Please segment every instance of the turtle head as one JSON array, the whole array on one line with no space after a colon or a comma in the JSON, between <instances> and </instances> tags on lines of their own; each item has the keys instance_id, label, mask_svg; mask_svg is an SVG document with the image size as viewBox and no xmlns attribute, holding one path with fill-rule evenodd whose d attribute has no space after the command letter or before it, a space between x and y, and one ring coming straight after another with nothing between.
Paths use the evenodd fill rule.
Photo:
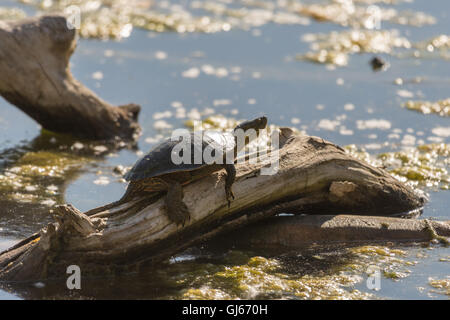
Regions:
<instances>
[{"instance_id":1,"label":"turtle head","mask_svg":"<svg viewBox=\"0 0 450 320\"><path fill-rule=\"evenodd\" d=\"M255 119L243 122L237 126L235 127L234 131L241 129L245 132L246 130L251 129L257 130L266 128L267 122L267 117L263 116Z\"/></svg>"}]
</instances>

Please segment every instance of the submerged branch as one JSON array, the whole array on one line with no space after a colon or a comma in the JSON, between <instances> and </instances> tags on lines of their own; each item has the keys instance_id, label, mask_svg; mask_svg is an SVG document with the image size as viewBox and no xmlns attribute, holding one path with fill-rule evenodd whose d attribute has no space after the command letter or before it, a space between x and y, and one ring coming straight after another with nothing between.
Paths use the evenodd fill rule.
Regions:
<instances>
[{"instance_id":1,"label":"submerged branch","mask_svg":"<svg viewBox=\"0 0 450 320\"><path fill-rule=\"evenodd\" d=\"M307 216L282 216L270 218L242 229L237 230L215 239L219 243L231 246L233 245L257 248L296 249L307 247L315 243L322 244L345 243L367 243L393 241L397 242L428 241L436 240L448 245L448 237L450 237L450 221L438 221L407 219L389 217L338 215L309 215Z\"/></svg>"}]
</instances>

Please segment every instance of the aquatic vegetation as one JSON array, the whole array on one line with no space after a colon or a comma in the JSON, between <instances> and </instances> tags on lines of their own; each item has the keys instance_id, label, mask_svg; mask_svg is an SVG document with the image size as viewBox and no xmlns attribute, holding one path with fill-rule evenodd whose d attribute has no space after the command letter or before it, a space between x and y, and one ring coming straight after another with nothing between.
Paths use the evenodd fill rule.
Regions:
<instances>
[{"instance_id":1,"label":"aquatic vegetation","mask_svg":"<svg viewBox=\"0 0 450 320\"><path fill-rule=\"evenodd\" d=\"M366 245L352 248L324 249L319 248L297 255L288 254L274 257L260 256L254 253L235 250L228 251L218 260L180 262L171 264L164 273L175 281L180 290L177 296L186 299L291 299L372 299L377 297L370 290L364 291L359 290L354 287L363 284L366 277L378 270L381 277L395 281L408 276L410 272L407 268L418 263L409 260L407 251L395 247Z\"/></svg>"},{"instance_id":2,"label":"aquatic vegetation","mask_svg":"<svg viewBox=\"0 0 450 320\"><path fill-rule=\"evenodd\" d=\"M234 118L225 116L220 114L215 114L206 117L202 119L201 118L195 119L190 119L184 122L184 124L187 128L195 130L212 130L225 131L234 129L239 123L244 120L238 120ZM269 123L267 126L269 133L281 127ZM293 127L289 129L291 129L295 132L299 133L300 131Z\"/></svg>"},{"instance_id":3,"label":"aquatic vegetation","mask_svg":"<svg viewBox=\"0 0 450 320\"><path fill-rule=\"evenodd\" d=\"M376 6L379 2L390 5L395 4L395 1L363 1L359 0L329 1L319 4L309 4L296 1L279 1L275 2L250 0L230 1L191 1L186 4L174 3L168 1L156 2L149 0L107 0L103 1L93 0L17 0L33 6L42 12L63 12L72 5L77 6L81 12L81 20L80 33L83 37L106 38L119 38L128 37L134 28L139 28L159 32L169 31L182 33L189 32L198 32L211 33L228 31L234 28L238 28L246 30L264 25L268 23L306 25L310 23L309 17L319 21L325 21L347 26L371 29L378 28L381 21L388 21L392 23L419 26L435 23L435 19L431 16L424 13L411 11L399 12L395 9Z\"/></svg>"},{"instance_id":4,"label":"aquatic vegetation","mask_svg":"<svg viewBox=\"0 0 450 320\"><path fill-rule=\"evenodd\" d=\"M438 290L434 290L431 292L434 292L447 295L448 296L450 296L450 279L437 279L429 278L429 285Z\"/></svg>"},{"instance_id":5,"label":"aquatic vegetation","mask_svg":"<svg viewBox=\"0 0 450 320\"><path fill-rule=\"evenodd\" d=\"M4 150L0 154L0 192L5 195L3 200L12 200L18 203L38 203L49 206L63 201L63 190L68 182L76 176L86 164L109 152L110 148L103 144L74 140L68 135L52 133L42 128L41 134L32 141L22 146L18 146L14 149Z\"/></svg>"},{"instance_id":6,"label":"aquatic vegetation","mask_svg":"<svg viewBox=\"0 0 450 320\"><path fill-rule=\"evenodd\" d=\"M219 20L206 16L194 17L187 11L183 11L167 14L154 12L134 13L131 16L131 21L134 26L144 29L158 32L171 31L182 33L189 32L197 32L212 33L224 31L228 31L231 29L231 25L227 22Z\"/></svg>"},{"instance_id":7,"label":"aquatic vegetation","mask_svg":"<svg viewBox=\"0 0 450 320\"><path fill-rule=\"evenodd\" d=\"M214 115L206 118L202 120L198 119L199 120L190 119L185 122L185 126L191 129L200 130L215 130L224 131L233 129L239 122L235 119L226 117L222 115Z\"/></svg>"},{"instance_id":8,"label":"aquatic vegetation","mask_svg":"<svg viewBox=\"0 0 450 320\"><path fill-rule=\"evenodd\" d=\"M374 256L389 257L401 256L405 256L407 255L406 251L399 249L392 248L379 246L361 246L363 247L358 247L350 249L353 253L368 255Z\"/></svg>"},{"instance_id":9,"label":"aquatic vegetation","mask_svg":"<svg viewBox=\"0 0 450 320\"><path fill-rule=\"evenodd\" d=\"M28 152L21 156L13 165L6 168L0 175L0 190L4 196L3 200L10 200L18 202L26 202L39 203L44 205L51 206L63 200L63 193L61 189L68 176L76 171L89 160L84 157L65 152L49 151L37 151L35 152Z\"/></svg>"},{"instance_id":10,"label":"aquatic vegetation","mask_svg":"<svg viewBox=\"0 0 450 320\"><path fill-rule=\"evenodd\" d=\"M408 276L411 271L405 268L416 264L416 263L403 259L409 255L405 250L397 249L384 246L379 246L367 245L365 246L348 249L353 253L362 261L359 261L360 265L365 260L371 267L366 270L366 274L372 274L376 270L383 274L386 279L390 279L395 281ZM370 262L368 261L375 258L377 263ZM354 263L351 268L355 268Z\"/></svg>"},{"instance_id":11,"label":"aquatic vegetation","mask_svg":"<svg viewBox=\"0 0 450 320\"><path fill-rule=\"evenodd\" d=\"M406 11L400 12L393 8L388 8L376 6L374 0L371 3L359 1L346 0L344 1L331 1L323 3L303 4L297 4L294 10L300 14L308 16L322 22L332 22L344 26L348 26L354 28L379 29L383 21L398 24L417 26L421 26L436 23L436 19L432 16L421 12Z\"/></svg>"},{"instance_id":12,"label":"aquatic vegetation","mask_svg":"<svg viewBox=\"0 0 450 320\"><path fill-rule=\"evenodd\" d=\"M355 53L384 53L394 55L400 58L412 58L439 57L445 59L450 59L450 54L448 50L450 46L449 36L444 34L436 36L430 39L413 43L406 38L399 35L398 31L383 29L382 23L387 22L391 24L407 25L419 27L436 23L436 19L432 16L422 12L408 11L401 12L391 7L380 7L374 4L379 2L394 5L396 1L365 1L345 0L341 1L332 1L316 4L303 4L295 2L290 5L291 10L313 18L318 21L331 22L351 29L338 32L334 31L328 34L308 34L303 36L303 40L311 43L311 50L306 53L297 55L297 59L313 62L338 66L348 65L349 55ZM397 49L406 49L401 51Z\"/></svg>"},{"instance_id":13,"label":"aquatic vegetation","mask_svg":"<svg viewBox=\"0 0 450 320\"><path fill-rule=\"evenodd\" d=\"M335 31L328 34L306 34L302 37L303 41L310 42L312 51L305 54L300 54L295 57L299 60L306 60L319 63L333 64L339 66L344 66L348 64L348 55L356 53L391 53L394 48L411 48L411 44L408 39L399 35L398 31L392 30L347 30L339 32Z\"/></svg>"},{"instance_id":14,"label":"aquatic vegetation","mask_svg":"<svg viewBox=\"0 0 450 320\"><path fill-rule=\"evenodd\" d=\"M442 50L446 49L450 49L450 38L448 35L442 34L422 42L418 42L415 46L415 47L423 49L425 49L430 52L434 51L435 49Z\"/></svg>"},{"instance_id":15,"label":"aquatic vegetation","mask_svg":"<svg viewBox=\"0 0 450 320\"><path fill-rule=\"evenodd\" d=\"M191 283L191 287L182 291L182 298L187 299L216 299L224 297L230 299L286 298L317 299L366 299L372 297L370 294L361 292L350 287L361 279L350 275L327 275L319 276L305 275L300 277L286 273L280 272L281 264L279 260L272 258L267 258L259 256L249 257L247 264L225 266L219 271L205 274L203 279L197 278ZM198 287L196 286L201 282L203 284Z\"/></svg>"},{"instance_id":16,"label":"aquatic vegetation","mask_svg":"<svg viewBox=\"0 0 450 320\"><path fill-rule=\"evenodd\" d=\"M440 58L446 60L450 60L450 39L449 35L444 34L440 34L429 39L422 41L414 42L412 45L412 49L405 52L396 52L395 56L399 58L414 58L431 59Z\"/></svg>"},{"instance_id":17,"label":"aquatic vegetation","mask_svg":"<svg viewBox=\"0 0 450 320\"><path fill-rule=\"evenodd\" d=\"M379 3L386 4L396 4L404 2L411 2L411 0L352 0L356 3L373 4Z\"/></svg>"},{"instance_id":18,"label":"aquatic vegetation","mask_svg":"<svg viewBox=\"0 0 450 320\"><path fill-rule=\"evenodd\" d=\"M261 8L260 3L249 1L244 1L246 7L234 8L225 3L212 1L192 1L187 5L183 6L178 3L162 2L155 2L148 0L107 0L103 1L93 0L19 0L22 2L31 5L44 12L63 12L67 8L73 5L78 7L81 11L80 35L84 37L103 38L127 38L134 27L157 32L164 32L168 31L181 33L190 32L198 32L211 33L228 31L234 28L247 28L272 22L282 24L307 24L308 20L286 10L275 10L275 7L269 8ZM249 8L254 6L259 8ZM201 14L197 14L200 10Z\"/></svg>"},{"instance_id":19,"label":"aquatic vegetation","mask_svg":"<svg viewBox=\"0 0 450 320\"><path fill-rule=\"evenodd\" d=\"M436 101L435 102L427 101L407 101L404 105L407 109L416 111L425 114L436 114L447 117L450 116L450 98Z\"/></svg>"},{"instance_id":20,"label":"aquatic vegetation","mask_svg":"<svg viewBox=\"0 0 450 320\"><path fill-rule=\"evenodd\" d=\"M440 144L427 144L414 147L408 147L400 151L392 151L373 156L364 150L353 145L345 147L346 151L357 158L378 167L382 167L389 171L396 178L414 187L433 187L448 190L450 183L449 164L450 145L442 143Z\"/></svg>"},{"instance_id":21,"label":"aquatic vegetation","mask_svg":"<svg viewBox=\"0 0 450 320\"><path fill-rule=\"evenodd\" d=\"M22 10L15 8L4 8L0 7L0 20L12 20L21 19L26 17L26 13Z\"/></svg>"},{"instance_id":22,"label":"aquatic vegetation","mask_svg":"<svg viewBox=\"0 0 450 320\"><path fill-rule=\"evenodd\" d=\"M69 6L77 6L81 12L81 23L79 32L82 37L103 38L126 38L131 34L133 27L140 28L157 32L172 31L183 33L184 32L209 32L228 31L230 27L229 23L205 16L194 17L189 11L178 5L171 5L165 8L160 8L156 11L155 5L152 1L146 0L109 0L105 1L89 0L55 0L51 1L43 0L20 0L25 3L32 5L38 9L45 12L64 12Z\"/></svg>"},{"instance_id":23,"label":"aquatic vegetation","mask_svg":"<svg viewBox=\"0 0 450 320\"><path fill-rule=\"evenodd\" d=\"M391 122L385 119L371 119L367 120L357 120L356 122L357 128L358 130L375 129L386 130L391 128Z\"/></svg>"},{"instance_id":24,"label":"aquatic vegetation","mask_svg":"<svg viewBox=\"0 0 450 320\"><path fill-rule=\"evenodd\" d=\"M303 41L311 43L311 50L306 53L296 55L297 60L305 60L318 63L339 66L347 66L350 54L361 53L383 53L393 55L399 58L435 58L450 59L450 37L446 35L440 35L426 41L412 42L405 37L401 36L397 30L374 30L352 29L338 32L334 31L328 34L305 34L302 38ZM403 79L399 78L395 80L395 84L399 85L403 84ZM408 81L414 83L419 83L423 80L420 78Z\"/></svg>"},{"instance_id":25,"label":"aquatic vegetation","mask_svg":"<svg viewBox=\"0 0 450 320\"><path fill-rule=\"evenodd\" d=\"M281 24L299 24L304 25L309 24L309 20L292 13L288 11L293 11L288 3L285 5L263 1L256 1L244 0L246 1L239 1L246 6L245 7L235 8L236 7L231 7L232 1L228 4L223 2L209 1L193 1L191 6L195 9L202 9L215 15L227 18L231 25L238 26L241 28L247 29L251 27L257 27L270 22Z\"/></svg>"},{"instance_id":26,"label":"aquatic vegetation","mask_svg":"<svg viewBox=\"0 0 450 320\"><path fill-rule=\"evenodd\" d=\"M331 50L321 50L314 52L308 52L303 55L298 55L295 57L299 60L308 60L308 61L339 66L346 66L348 63L349 57L348 59L348 54Z\"/></svg>"}]
</instances>

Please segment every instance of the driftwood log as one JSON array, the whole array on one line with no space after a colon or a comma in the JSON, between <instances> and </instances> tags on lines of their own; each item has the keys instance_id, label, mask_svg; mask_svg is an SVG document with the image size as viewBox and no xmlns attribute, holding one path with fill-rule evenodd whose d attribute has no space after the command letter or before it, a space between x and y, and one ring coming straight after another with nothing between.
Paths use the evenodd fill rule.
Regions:
<instances>
[{"instance_id":1,"label":"driftwood log","mask_svg":"<svg viewBox=\"0 0 450 320\"><path fill-rule=\"evenodd\" d=\"M138 105L132 104L115 107L104 101L73 77L69 68L69 60L76 46L76 30L68 28L66 19L61 16L43 16L43 17L13 22L0 21L0 95L34 119L45 129L56 132L70 134L77 137L100 140L134 140L138 136L140 129L137 119L140 109Z\"/></svg>"},{"instance_id":2,"label":"driftwood log","mask_svg":"<svg viewBox=\"0 0 450 320\"><path fill-rule=\"evenodd\" d=\"M426 199L395 179L382 169L378 169L351 157L339 147L320 138L294 134L288 129L282 129L280 134L279 169L275 175L261 175L261 169L268 166L273 159L266 158L256 163L237 163L237 179L233 187L236 198L229 209L225 197L223 171L213 174L184 187L184 201L191 214L191 219L183 228L169 221L164 212L162 194L140 194L126 203L109 205L82 213L70 205L58 206L53 213L57 222L50 224L39 232L0 254L0 280L15 281L33 280L52 277L64 277L67 266L74 264L80 266L83 274L128 271L135 270L143 263L156 263L191 246L223 233L281 213L386 215L401 213L422 207ZM354 227L356 233L364 231Z\"/></svg>"}]
</instances>

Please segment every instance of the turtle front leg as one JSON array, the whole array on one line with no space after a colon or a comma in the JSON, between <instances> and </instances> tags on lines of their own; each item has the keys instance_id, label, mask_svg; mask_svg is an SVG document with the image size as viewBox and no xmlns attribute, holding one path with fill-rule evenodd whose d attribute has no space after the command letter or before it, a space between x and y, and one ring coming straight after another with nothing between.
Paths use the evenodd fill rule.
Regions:
<instances>
[{"instance_id":1,"label":"turtle front leg","mask_svg":"<svg viewBox=\"0 0 450 320\"><path fill-rule=\"evenodd\" d=\"M236 175L236 169L234 165L235 164L226 164L225 167L227 174L225 182L225 188L226 198L228 202L228 207L230 207L231 201L231 199L235 200L235 197L232 191L232 184L234 183Z\"/></svg>"},{"instance_id":2,"label":"turtle front leg","mask_svg":"<svg viewBox=\"0 0 450 320\"><path fill-rule=\"evenodd\" d=\"M165 205L168 216L170 220L178 225L184 226L186 220L190 220L190 214L187 207L184 203L182 199L183 199L183 190L182 186L179 182L173 181L167 181L168 186L168 190L165 199Z\"/></svg>"}]
</instances>

